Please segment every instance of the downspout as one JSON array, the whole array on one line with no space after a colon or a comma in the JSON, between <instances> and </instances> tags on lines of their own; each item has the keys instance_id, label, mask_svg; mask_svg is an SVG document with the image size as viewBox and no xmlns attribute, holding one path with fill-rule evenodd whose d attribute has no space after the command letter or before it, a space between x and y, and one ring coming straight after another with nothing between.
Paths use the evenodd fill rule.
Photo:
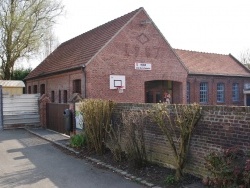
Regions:
<instances>
[{"instance_id":1,"label":"downspout","mask_svg":"<svg viewBox=\"0 0 250 188\"><path fill-rule=\"evenodd\" d=\"M86 76L85 65L82 65L81 69L83 73L83 78L82 76L83 83L82 83L84 91L83 92L83 98L85 99L87 97L86 94Z\"/></svg>"}]
</instances>

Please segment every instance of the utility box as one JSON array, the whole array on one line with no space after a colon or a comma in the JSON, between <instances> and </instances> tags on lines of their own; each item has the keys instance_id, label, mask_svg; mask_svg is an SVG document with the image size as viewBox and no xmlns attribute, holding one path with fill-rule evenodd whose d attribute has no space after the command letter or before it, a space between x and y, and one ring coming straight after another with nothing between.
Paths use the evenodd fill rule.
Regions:
<instances>
[{"instance_id":1,"label":"utility box","mask_svg":"<svg viewBox=\"0 0 250 188\"><path fill-rule=\"evenodd\" d=\"M73 117L72 112L72 111L68 109L65 109L63 114L64 120L64 125L66 130L69 131L73 131L73 122L72 115Z\"/></svg>"}]
</instances>

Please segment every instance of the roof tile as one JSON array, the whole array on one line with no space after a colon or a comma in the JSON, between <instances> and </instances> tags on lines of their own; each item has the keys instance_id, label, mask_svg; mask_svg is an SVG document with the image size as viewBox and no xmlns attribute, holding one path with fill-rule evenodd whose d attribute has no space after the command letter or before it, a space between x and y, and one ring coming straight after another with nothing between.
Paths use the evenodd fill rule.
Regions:
<instances>
[{"instance_id":1,"label":"roof tile","mask_svg":"<svg viewBox=\"0 0 250 188\"><path fill-rule=\"evenodd\" d=\"M240 76L250 76L250 71L246 68L231 55L225 55L212 53L208 53L191 51L176 49L174 49L176 53L180 58L183 63L185 64L188 69L190 74L196 74L217 75L221 75Z\"/></svg>"}]
</instances>

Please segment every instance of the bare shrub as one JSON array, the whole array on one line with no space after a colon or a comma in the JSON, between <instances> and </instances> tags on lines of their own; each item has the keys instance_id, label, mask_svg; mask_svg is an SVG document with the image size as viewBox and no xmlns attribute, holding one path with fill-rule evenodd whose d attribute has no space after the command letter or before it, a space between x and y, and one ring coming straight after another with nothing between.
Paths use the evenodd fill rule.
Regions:
<instances>
[{"instance_id":1,"label":"bare shrub","mask_svg":"<svg viewBox=\"0 0 250 188\"><path fill-rule=\"evenodd\" d=\"M176 172L175 177L178 182L183 175L183 170L185 166L187 158L191 136L194 129L201 116L201 108L198 104L184 105L170 105L163 103L160 104L156 104L153 109L149 111L153 119L158 125L169 142L174 155Z\"/></svg>"},{"instance_id":2,"label":"bare shrub","mask_svg":"<svg viewBox=\"0 0 250 188\"><path fill-rule=\"evenodd\" d=\"M122 121L124 128L125 150L129 161L131 161L133 166L138 167L140 167L144 165L147 161L147 156L145 146L145 139L144 135L145 127L145 119L147 115L146 112L142 111L130 111L122 112Z\"/></svg>"},{"instance_id":3,"label":"bare shrub","mask_svg":"<svg viewBox=\"0 0 250 188\"><path fill-rule=\"evenodd\" d=\"M99 154L103 154L105 147L105 143L107 135L106 129L108 131L114 106L114 102L105 100L97 99L86 99L81 102L80 106L80 110L82 113L84 118L85 132L87 139L87 143L90 148L94 148L97 153Z\"/></svg>"},{"instance_id":4,"label":"bare shrub","mask_svg":"<svg viewBox=\"0 0 250 188\"><path fill-rule=\"evenodd\" d=\"M108 138L105 144L110 150L113 156L114 160L120 162L125 156L124 151L122 149L122 134L120 125L117 125L115 128L111 123L107 128L106 130L108 134Z\"/></svg>"}]
</instances>

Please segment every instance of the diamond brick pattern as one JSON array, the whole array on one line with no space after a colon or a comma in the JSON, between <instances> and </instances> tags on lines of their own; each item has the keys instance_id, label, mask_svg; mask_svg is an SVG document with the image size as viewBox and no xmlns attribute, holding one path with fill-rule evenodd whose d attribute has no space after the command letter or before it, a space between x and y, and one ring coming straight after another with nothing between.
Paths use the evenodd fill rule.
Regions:
<instances>
[{"instance_id":1,"label":"diamond brick pattern","mask_svg":"<svg viewBox=\"0 0 250 188\"><path fill-rule=\"evenodd\" d=\"M148 37L144 34L143 33L141 34L137 37L137 39L141 44L144 44L148 42L149 41Z\"/></svg>"}]
</instances>

